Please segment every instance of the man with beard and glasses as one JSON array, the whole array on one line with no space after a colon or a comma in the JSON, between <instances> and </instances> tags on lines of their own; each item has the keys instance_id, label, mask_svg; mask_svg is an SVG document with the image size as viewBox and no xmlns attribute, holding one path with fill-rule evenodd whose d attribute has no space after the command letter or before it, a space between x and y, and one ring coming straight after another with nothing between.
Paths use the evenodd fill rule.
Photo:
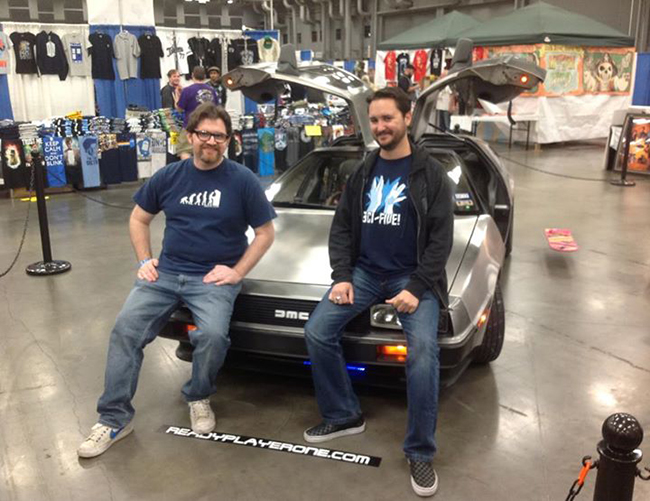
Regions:
<instances>
[{"instance_id":1,"label":"man with beard and glasses","mask_svg":"<svg viewBox=\"0 0 650 501\"><path fill-rule=\"evenodd\" d=\"M386 88L375 92L369 100L369 113L371 128L380 149L369 153L349 179L336 210L329 237L329 252L333 284L311 316L305 327L305 336L311 363L313 379L322 422L304 432L304 439L311 443L320 443L335 438L364 432L366 424L347 372L341 342L343 329L349 321L375 304L386 303L395 309L404 331L408 352L406 362L408 421L403 447L410 469L412 487L419 496L432 496L438 488L438 479L431 462L436 451L435 434L437 415L439 379L439 352L437 330L440 308L448 303L445 268L453 241L453 210L452 189L444 169L423 148L412 143L407 134L411 119L411 101L400 88Z\"/></svg>"},{"instance_id":2,"label":"man with beard and glasses","mask_svg":"<svg viewBox=\"0 0 650 501\"><path fill-rule=\"evenodd\" d=\"M232 133L231 116L222 108L208 102L195 109L187 124L188 139L193 151L192 158L168 165L157 172L133 195L136 205L131 214L129 226L131 239L138 261L137 280L118 317L109 342L104 392L98 402L99 421L77 451L81 458L97 457L133 430L134 409L131 402L135 394L145 346L153 341L174 310L183 303L191 310L196 328L188 333L190 342L194 346L191 377L182 388L182 393L189 406L192 431L199 434L210 433L215 427L215 417L210 405L210 396L217 390L216 379L230 345L229 324L234 302L241 288L241 281L271 246L274 238L273 219L276 215L255 175L247 168L224 157ZM164 211L166 222L160 258L154 258L150 242L150 226L155 214ZM249 226L254 229L254 238L249 245L245 234Z\"/></svg>"}]
</instances>

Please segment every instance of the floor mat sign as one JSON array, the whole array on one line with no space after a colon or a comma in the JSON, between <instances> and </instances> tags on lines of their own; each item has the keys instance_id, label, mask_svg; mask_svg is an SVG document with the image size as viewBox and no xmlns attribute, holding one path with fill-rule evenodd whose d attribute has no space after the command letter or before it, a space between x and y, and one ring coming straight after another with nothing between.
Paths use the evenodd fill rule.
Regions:
<instances>
[{"instance_id":1,"label":"floor mat sign","mask_svg":"<svg viewBox=\"0 0 650 501\"><path fill-rule=\"evenodd\" d=\"M381 457L362 455L350 452L297 444L254 437L223 433L217 431L204 434L197 434L189 428L172 426L165 426L160 429L160 432L170 435L228 444L271 450L336 461L365 466L380 467Z\"/></svg>"}]
</instances>

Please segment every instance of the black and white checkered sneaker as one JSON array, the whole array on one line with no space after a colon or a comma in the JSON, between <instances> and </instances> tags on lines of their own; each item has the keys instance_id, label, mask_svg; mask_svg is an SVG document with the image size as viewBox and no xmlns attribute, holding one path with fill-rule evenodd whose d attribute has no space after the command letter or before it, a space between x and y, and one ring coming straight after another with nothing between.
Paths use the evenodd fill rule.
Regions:
<instances>
[{"instance_id":1,"label":"black and white checkered sneaker","mask_svg":"<svg viewBox=\"0 0 650 501\"><path fill-rule=\"evenodd\" d=\"M408 461L410 467L411 481L412 487L416 494L423 497L433 496L437 491L439 484L438 477L430 462L409 460Z\"/></svg>"},{"instance_id":2,"label":"black and white checkered sneaker","mask_svg":"<svg viewBox=\"0 0 650 501\"><path fill-rule=\"evenodd\" d=\"M304 440L311 443L321 443L339 437L361 433L365 431L365 421L363 415L354 421L337 425L322 423L306 430L303 435Z\"/></svg>"}]
</instances>

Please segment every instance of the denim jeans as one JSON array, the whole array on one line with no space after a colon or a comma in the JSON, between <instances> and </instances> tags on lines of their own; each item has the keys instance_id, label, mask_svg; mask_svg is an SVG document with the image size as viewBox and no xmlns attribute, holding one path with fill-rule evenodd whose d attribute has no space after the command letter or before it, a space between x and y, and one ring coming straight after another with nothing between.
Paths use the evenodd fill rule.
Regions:
<instances>
[{"instance_id":1,"label":"denim jeans","mask_svg":"<svg viewBox=\"0 0 650 501\"><path fill-rule=\"evenodd\" d=\"M353 272L354 305L337 305L328 300L329 291L314 311L305 327L306 342L312 365L312 372L318 405L324 422L331 424L341 424L357 419L361 414L359 402L353 390L344 359L341 343L343 329L352 318L372 305L393 297L403 290L409 280L408 276L389 278L377 276L357 267ZM420 300L417 310L413 314L398 313L406 337L408 350L406 365L408 410L408 423L403 448L407 458L420 461L430 461L436 452L435 435L437 416L439 384L439 349L437 339L437 329L439 313L439 302L431 291L427 291Z\"/></svg>"},{"instance_id":2,"label":"denim jeans","mask_svg":"<svg viewBox=\"0 0 650 501\"><path fill-rule=\"evenodd\" d=\"M189 332L190 341L194 347L191 379L182 387L182 393L188 402L207 398L216 391L216 377L223 363L230 344L229 325L235 299L241 288L241 284L220 286L202 283L202 275L179 275L159 271L159 277L156 282L137 280L120 313L110 337L105 378L104 392L98 401L97 410L100 415L99 423L119 429L129 423L135 412L131 402L135 394L145 346L153 340L173 312L183 301L193 314L196 330Z\"/></svg>"}]
</instances>

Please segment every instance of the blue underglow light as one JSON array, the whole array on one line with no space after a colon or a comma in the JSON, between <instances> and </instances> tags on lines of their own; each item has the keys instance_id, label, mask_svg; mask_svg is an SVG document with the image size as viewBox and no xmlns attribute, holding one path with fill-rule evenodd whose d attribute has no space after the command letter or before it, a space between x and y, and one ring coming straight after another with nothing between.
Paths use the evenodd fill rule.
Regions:
<instances>
[{"instance_id":1,"label":"blue underglow light","mask_svg":"<svg viewBox=\"0 0 650 501\"><path fill-rule=\"evenodd\" d=\"M346 364L346 366L349 371L363 372L367 371L365 366L354 365L350 364ZM305 365L310 366L312 365L311 361L307 360L302 362Z\"/></svg>"}]
</instances>

